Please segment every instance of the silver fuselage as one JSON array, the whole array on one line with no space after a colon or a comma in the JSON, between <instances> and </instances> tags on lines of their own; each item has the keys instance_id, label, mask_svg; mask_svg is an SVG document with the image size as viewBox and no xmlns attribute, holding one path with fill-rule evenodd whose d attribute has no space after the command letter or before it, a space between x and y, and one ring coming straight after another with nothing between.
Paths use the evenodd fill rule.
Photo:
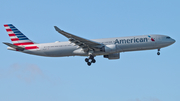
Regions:
<instances>
[{"instance_id":1,"label":"silver fuselage","mask_svg":"<svg viewBox=\"0 0 180 101\"><path fill-rule=\"evenodd\" d=\"M94 51L93 55L106 55L114 53L118 53L122 52L133 51L145 50L158 49L168 46L174 43L176 41L168 36L162 35L151 35L152 38L153 36L154 41L150 40L152 39L147 36L149 35L143 35L141 36L122 37L113 38L97 39L93 39L92 41L98 42L103 44L106 45L115 45L116 49L115 51L110 52ZM88 52L83 49L80 47L72 43L69 41L65 42L63 42L47 43L39 44L27 45L24 47L29 46L35 46L39 47L38 49L26 50L25 50L21 52L25 53L42 56L53 57L73 56L88 56ZM8 48L8 49L13 50L15 50L9 47Z\"/></svg>"}]
</instances>

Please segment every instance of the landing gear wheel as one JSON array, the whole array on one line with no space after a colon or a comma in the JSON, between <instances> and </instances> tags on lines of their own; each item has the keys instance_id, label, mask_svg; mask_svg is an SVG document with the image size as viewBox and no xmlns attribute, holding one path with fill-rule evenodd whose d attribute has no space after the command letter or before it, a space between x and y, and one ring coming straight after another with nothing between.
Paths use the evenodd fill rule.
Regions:
<instances>
[{"instance_id":1,"label":"landing gear wheel","mask_svg":"<svg viewBox=\"0 0 180 101\"><path fill-rule=\"evenodd\" d=\"M94 59L93 58L91 62L94 63L97 61Z\"/></svg>"},{"instance_id":2,"label":"landing gear wheel","mask_svg":"<svg viewBox=\"0 0 180 101\"><path fill-rule=\"evenodd\" d=\"M89 59L94 59L94 57L95 56L91 55L90 54Z\"/></svg>"},{"instance_id":3,"label":"landing gear wheel","mask_svg":"<svg viewBox=\"0 0 180 101\"><path fill-rule=\"evenodd\" d=\"M91 66L91 62L87 62L87 65L90 66Z\"/></svg>"},{"instance_id":4,"label":"landing gear wheel","mask_svg":"<svg viewBox=\"0 0 180 101\"><path fill-rule=\"evenodd\" d=\"M157 55L160 55L160 52L157 52Z\"/></svg>"},{"instance_id":5,"label":"landing gear wheel","mask_svg":"<svg viewBox=\"0 0 180 101\"><path fill-rule=\"evenodd\" d=\"M85 62L86 62L88 66L91 66L91 64L96 62L96 60L95 60L93 55L89 55L89 57L87 58L85 58Z\"/></svg>"},{"instance_id":6,"label":"landing gear wheel","mask_svg":"<svg viewBox=\"0 0 180 101\"><path fill-rule=\"evenodd\" d=\"M86 57L85 62L89 62L89 59L87 58Z\"/></svg>"}]
</instances>

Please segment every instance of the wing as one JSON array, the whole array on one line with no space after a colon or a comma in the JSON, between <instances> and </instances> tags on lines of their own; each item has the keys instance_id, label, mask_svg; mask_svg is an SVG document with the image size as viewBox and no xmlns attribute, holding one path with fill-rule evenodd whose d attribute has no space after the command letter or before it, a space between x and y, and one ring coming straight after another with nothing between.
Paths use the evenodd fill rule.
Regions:
<instances>
[{"instance_id":1,"label":"wing","mask_svg":"<svg viewBox=\"0 0 180 101\"><path fill-rule=\"evenodd\" d=\"M90 40L76 36L67 32L64 31L60 29L56 26L53 27L57 30L55 31L57 31L61 34L68 38L71 43L75 43L73 44L80 46L78 47L86 48L86 47L90 49L95 49L103 45L103 44Z\"/></svg>"}]
</instances>

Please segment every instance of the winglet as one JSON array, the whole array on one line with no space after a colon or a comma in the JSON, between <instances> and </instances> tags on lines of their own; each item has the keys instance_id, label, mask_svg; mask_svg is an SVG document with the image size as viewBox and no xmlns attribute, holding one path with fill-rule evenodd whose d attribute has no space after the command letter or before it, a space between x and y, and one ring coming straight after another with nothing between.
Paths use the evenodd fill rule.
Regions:
<instances>
[{"instance_id":1,"label":"winglet","mask_svg":"<svg viewBox=\"0 0 180 101\"><path fill-rule=\"evenodd\" d=\"M56 26L54 26L55 30L57 31L61 31L61 29L60 29Z\"/></svg>"},{"instance_id":2,"label":"winglet","mask_svg":"<svg viewBox=\"0 0 180 101\"><path fill-rule=\"evenodd\" d=\"M61 34L68 38L72 38L72 34L66 32L62 30L56 26L54 26L55 30ZM74 36L75 36L75 35L74 34Z\"/></svg>"},{"instance_id":3,"label":"winglet","mask_svg":"<svg viewBox=\"0 0 180 101\"><path fill-rule=\"evenodd\" d=\"M60 33L65 32L56 26L54 26L55 30Z\"/></svg>"}]
</instances>

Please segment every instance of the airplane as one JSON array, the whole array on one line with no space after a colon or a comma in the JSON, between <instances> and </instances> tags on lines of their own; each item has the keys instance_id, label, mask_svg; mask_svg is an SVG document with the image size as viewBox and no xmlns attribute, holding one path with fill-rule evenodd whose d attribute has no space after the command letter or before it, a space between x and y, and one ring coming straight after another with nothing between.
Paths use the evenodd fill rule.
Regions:
<instances>
[{"instance_id":1,"label":"airplane","mask_svg":"<svg viewBox=\"0 0 180 101\"><path fill-rule=\"evenodd\" d=\"M164 35L142 35L138 36L122 37L111 38L97 39L90 40L71 34L60 29L56 26L54 26L55 30L64 36L68 38L68 41L64 42L61 42L57 41L53 43L43 43L39 44L32 41L28 38L13 25L11 24L5 24L4 26L12 42L12 43L3 42L5 45L10 46L6 49L21 52L29 54L43 56L50 57L54 57L75 56L86 56L85 61L89 67L92 63L95 63L96 61L94 57L97 56L102 55L110 60L115 59L119 59L120 57L120 53L123 52L132 51L149 50L156 49L158 50L157 55L160 55L160 52L159 52L161 48L166 47L176 42L175 41L175 40L168 36Z\"/></svg>"}]
</instances>

